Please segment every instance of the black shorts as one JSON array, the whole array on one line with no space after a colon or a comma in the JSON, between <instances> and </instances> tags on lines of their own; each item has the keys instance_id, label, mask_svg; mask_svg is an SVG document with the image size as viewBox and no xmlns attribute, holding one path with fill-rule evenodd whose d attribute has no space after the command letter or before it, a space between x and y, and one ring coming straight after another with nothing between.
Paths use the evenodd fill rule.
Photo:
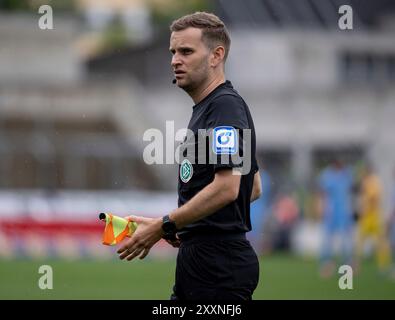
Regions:
<instances>
[{"instance_id":1,"label":"black shorts","mask_svg":"<svg viewBox=\"0 0 395 320\"><path fill-rule=\"evenodd\" d=\"M253 293L257 286L259 278L259 263L255 252L244 234L209 235L197 236L183 241L182 239L177 258L176 275L175 283L171 300L251 300Z\"/></svg>"}]
</instances>

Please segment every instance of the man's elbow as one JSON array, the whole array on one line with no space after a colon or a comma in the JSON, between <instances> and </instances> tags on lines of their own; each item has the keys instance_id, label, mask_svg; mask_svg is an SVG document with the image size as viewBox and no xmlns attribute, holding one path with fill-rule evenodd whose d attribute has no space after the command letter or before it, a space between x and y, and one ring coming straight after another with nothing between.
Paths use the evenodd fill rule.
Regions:
<instances>
[{"instance_id":1,"label":"man's elbow","mask_svg":"<svg viewBox=\"0 0 395 320\"><path fill-rule=\"evenodd\" d=\"M262 195L262 191L263 190L259 189L256 194L255 200L259 199Z\"/></svg>"},{"instance_id":2,"label":"man's elbow","mask_svg":"<svg viewBox=\"0 0 395 320\"><path fill-rule=\"evenodd\" d=\"M261 183L259 183L259 185L257 189L258 189L257 196L257 198L260 198L262 196L263 192Z\"/></svg>"},{"instance_id":3,"label":"man's elbow","mask_svg":"<svg viewBox=\"0 0 395 320\"><path fill-rule=\"evenodd\" d=\"M256 200L261 197L262 193L262 188L261 179L259 173L260 172L256 172L254 176L253 184L252 189L250 202L252 202Z\"/></svg>"},{"instance_id":4,"label":"man's elbow","mask_svg":"<svg viewBox=\"0 0 395 320\"><path fill-rule=\"evenodd\" d=\"M250 203L251 202L252 202L258 199L262 196L262 190L255 190L251 195Z\"/></svg>"}]
</instances>

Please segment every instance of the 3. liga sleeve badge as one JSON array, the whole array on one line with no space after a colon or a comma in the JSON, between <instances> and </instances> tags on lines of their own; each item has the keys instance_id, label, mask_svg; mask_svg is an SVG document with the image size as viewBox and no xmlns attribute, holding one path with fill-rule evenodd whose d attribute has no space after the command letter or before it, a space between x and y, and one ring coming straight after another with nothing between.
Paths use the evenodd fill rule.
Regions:
<instances>
[{"instance_id":1,"label":"3. liga sleeve badge","mask_svg":"<svg viewBox=\"0 0 395 320\"><path fill-rule=\"evenodd\" d=\"M180 173L179 171L180 178L182 182L186 183L192 178L193 172L193 167L191 163L188 159L184 159L181 164L180 167Z\"/></svg>"},{"instance_id":2,"label":"3. liga sleeve badge","mask_svg":"<svg viewBox=\"0 0 395 320\"><path fill-rule=\"evenodd\" d=\"M214 128L213 133L213 150L215 154L228 154L233 155L237 153L238 143L238 135L237 131L234 127L228 126L222 126Z\"/></svg>"}]
</instances>

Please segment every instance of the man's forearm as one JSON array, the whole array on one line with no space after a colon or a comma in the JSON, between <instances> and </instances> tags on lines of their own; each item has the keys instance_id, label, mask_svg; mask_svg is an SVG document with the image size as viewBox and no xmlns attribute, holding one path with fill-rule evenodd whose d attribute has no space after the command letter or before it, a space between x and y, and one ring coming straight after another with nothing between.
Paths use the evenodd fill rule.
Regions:
<instances>
[{"instance_id":1,"label":"man's forearm","mask_svg":"<svg viewBox=\"0 0 395 320\"><path fill-rule=\"evenodd\" d=\"M226 186L219 186L213 181L198 193L189 201L182 206L175 210L169 215L171 220L175 221L177 228L180 229L184 227L189 224L199 220L211 214L225 206L234 200L226 188Z\"/></svg>"}]
</instances>

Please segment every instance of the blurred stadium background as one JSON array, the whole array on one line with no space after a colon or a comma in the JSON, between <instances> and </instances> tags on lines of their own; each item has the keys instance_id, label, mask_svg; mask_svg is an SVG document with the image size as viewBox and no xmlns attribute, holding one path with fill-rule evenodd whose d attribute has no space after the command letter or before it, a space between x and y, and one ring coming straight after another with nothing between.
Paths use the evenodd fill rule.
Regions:
<instances>
[{"instance_id":1,"label":"blurred stadium background","mask_svg":"<svg viewBox=\"0 0 395 320\"><path fill-rule=\"evenodd\" d=\"M167 121L174 121L175 131L186 126L193 102L180 90L173 86L168 48L169 22L183 14L204 10L217 13L230 28L232 43L226 71L228 77L248 103L255 121L259 162L261 167L264 196L252 205L253 231L249 236L261 259L261 280L254 299L395 299L395 275L389 252L385 270L377 268L371 243L365 244L363 265L354 278L354 289L342 291L338 286L338 273L328 278L320 278L318 260L322 240L321 207L317 191L317 176L335 156L354 170L353 210L358 218L359 205L358 170L366 163L371 163L382 185L381 217L389 244L394 251L395 209L395 2L388 0L244 0L187 1L165 0L46 0L1 0L0 5L0 299L168 299L173 281L176 250L161 242L155 246L146 260L129 263L118 261L114 249L101 245L103 226L98 219L98 212L111 212L120 216L131 214L160 217L176 206L177 164L148 165L143 162L143 151L148 142L143 141L143 134L149 127L165 131ZM48 264L54 268L54 290L39 290L38 285L38 266ZM48 3L53 9L54 30L40 30L38 7ZM340 30L338 7L345 4L353 8L353 30ZM348 241L354 242L356 236L351 232ZM340 252L337 240L335 250Z\"/></svg>"}]
</instances>

